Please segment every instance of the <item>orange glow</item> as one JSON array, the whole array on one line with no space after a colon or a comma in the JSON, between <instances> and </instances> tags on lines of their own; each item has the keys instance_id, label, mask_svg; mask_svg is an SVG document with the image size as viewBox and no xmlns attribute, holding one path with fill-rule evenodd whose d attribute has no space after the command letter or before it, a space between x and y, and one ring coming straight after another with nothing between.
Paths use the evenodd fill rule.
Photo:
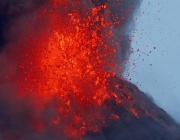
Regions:
<instances>
[{"instance_id":1,"label":"orange glow","mask_svg":"<svg viewBox=\"0 0 180 140\"><path fill-rule=\"evenodd\" d=\"M46 9L44 15L39 16L39 18L48 19L45 31L37 32L37 39L33 40L30 38L24 41L27 45L25 49L22 49L19 55L18 72L19 74L17 80L21 97L30 93L33 97L36 103L41 102L38 104L45 104L51 101L54 97L58 99L57 105L59 116L58 118L53 118L51 124L57 125L61 124L65 124L64 131L68 132L69 137L73 137L79 135L84 135L86 131L90 131L97 132L100 126L105 125L107 119L112 119L116 120L120 119L120 116L113 114L105 118L104 116L105 108L103 105L104 101L112 97L116 100L117 104L124 104L116 93L107 91L108 83L108 79L111 75L115 75L113 71L114 66L116 66L114 59L117 52L113 45L111 47L105 39L113 39L113 24L107 16L103 14L102 10L106 10L109 5L105 5L94 8L89 8L87 13L82 14L79 10L66 11L65 13L61 13L56 9ZM51 7L68 6L69 1L61 0L54 0L48 5ZM42 123L36 125L36 129L40 131L44 128ZM138 115L135 110L131 110L137 117ZM77 0L74 4L80 3ZM126 95L130 99L130 95Z\"/></svg>"}]
</instances>

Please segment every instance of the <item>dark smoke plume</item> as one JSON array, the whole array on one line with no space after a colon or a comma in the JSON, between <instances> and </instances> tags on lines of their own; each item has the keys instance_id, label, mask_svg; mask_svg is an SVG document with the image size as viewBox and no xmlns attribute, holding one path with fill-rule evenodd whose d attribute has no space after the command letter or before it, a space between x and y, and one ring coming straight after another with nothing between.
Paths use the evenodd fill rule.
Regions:
<instances>
[{"instance_id":1,"label":"dark smoke plume","mask_svg":"<svg viewBox=\"0 0 180 140\"><path fill-rule=\"evenodd\" d=\"M119 64L123 65L124 61L127 61L131 52L130 48L132 39L131 34L134 28L134 16L139 8L142 1L143 0L127 0L123 1L119 0L91 0L95 7L96 6L107 4L110 12L110 18L114 25L114 40L109 41L110 44L114 44L114 45L118 51L117 59ZM43 1L44 0L22 0L18 1L14 0L2 0L0 3L0 9L1 7L0 14L0 43L1 49L5 46L5 42L10 38L6 37L6 31L10 28L13 23L15 18L25 18L21 16L23 15L30 16L41 6L42 6L46 7L48 2L47 0ZM81 2L84 7L89 6L90 1L87 1L81 0ZM74 5L73 7L72 4L69 9L69 10L73 10ZM103 11L105 15L107 11ZM116 45L116 42L120 43L118 44L120 45ZM81 6L78 7L81 8Z\"/></svg>"},{"instance_id":2,"label":"dark smoke plume","mask_svg":"<svg viewBox=\"0 0 180 140\"><path fill-rule=\"evenodd\" d=\"M113 23L114 27L114 39L109 42L111 44L115 44L112 46L116 46L117 51L118 51L116 56L117 64L117 69L116 71L118 72L120 66L122 66L124 70L126 66L125 64L128 60L131 53L131 44L132 36L131 34L135 28L134 19L136 12L139 8L142 1L142 0L100 0L92 0L92 1L96 7L97 6L102 5L107 3L109 7L110 13L110 18ZM118 45L115 43L118 42Z\"/></svg>"}]
</instances>

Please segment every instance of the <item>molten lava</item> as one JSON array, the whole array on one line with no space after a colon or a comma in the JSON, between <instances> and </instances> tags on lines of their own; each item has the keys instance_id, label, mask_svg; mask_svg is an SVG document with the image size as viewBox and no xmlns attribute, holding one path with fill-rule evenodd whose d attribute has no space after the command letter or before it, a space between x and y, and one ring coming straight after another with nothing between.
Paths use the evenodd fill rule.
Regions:
<instances>
[{"instance_id":1,"label":"molten lava","mask_svg":"<svg viewBox=\"0 0 180 140\"><path fill-rule=\"evenodd\" d=\"M18 74L16 80L18 84L19 93L19 97L23 98L26 94L30 94L33 98L35 103L40 110L45 110L47 104L56 98L56 102L55 105L58 111L58 115L54 118L53 117L47 125L61 125L62 129L61 132L67 132L69 137L77 137L84 134L88 131L92 131L95 132L99 130L99 127L106 125L106 119L112 119L117 120L121 117L108 111L107 110L107 106L104 105L104 101L112 97L115 99L118 104L123 104L120 98L115 93L108 90L108 80L110 76L114 75L114 67L116 66L116 62L115 58L117 51L114 45L112 45L107 41L113 39L113 26L114 26L109 17L108 5L106 4L95 7L92 6L79 9L77 5L81 3L77 1L71 3L74 9L70 10L66 7L70 5L68 1L63 1L53 0L46 9L39 9L39 15L33 20L41 20L45 22L44 29L37 29L37 34L29 34L29 38L25 38L22 34L21 41L14 50L18 49L18 55L14 53L13 61L18 61ZM34 124L34 128L38 131L42 131L47 122L41 120ZM33 26L25 23L29 30L35 30ZM134 108L130 110L138 117L138 115ZM126 93L129 100L130 98L130 94ZM20 46L25 46L24 48Z\"/></svg>"}]
</instances>

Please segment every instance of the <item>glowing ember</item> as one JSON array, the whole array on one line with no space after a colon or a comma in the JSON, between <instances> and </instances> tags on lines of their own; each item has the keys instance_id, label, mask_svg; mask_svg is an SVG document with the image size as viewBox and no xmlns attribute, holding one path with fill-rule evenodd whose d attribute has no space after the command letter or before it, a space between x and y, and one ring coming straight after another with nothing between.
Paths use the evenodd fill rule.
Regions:
<instances>
[{"instance_id":1,"label":"glowing ember","mask_svg":"<svg viewBox=\"0 0 180 140\"><path fill-rule=\"evenodd\" d=\"M116 93L107 90L108 86L108 80L110 76L114 75L114 68L116 65L115 57L117 52L115 45L121 43L118 42L110 44L111 41L106 40L113 40L113 28L114 24L122 24L115 22L113 24L109 17L108 5L104 4L97 7L89 6L89 8L85 7L80 9L76 8L81 3L77 1L69 3L69 1L63 1L53 0L47 9L40 10L38 18L41 20L48 20L46 22L45 29L39 30L38 31L35 38L30 33L29 38L20 37L23 38L21 42L27 44L25 48L22 48L17 60L19 63L17 80L20 94L19 95L21 98L29 93L33 96L35 104L40 105L41 110L43 110L49 102L56 98L57 102L55 106L58 108L58 115L49 122L49 125L59 125L65 130L58 130L62 132L68 132L68 137L78 137L88 131L92 131L95 132L99 130L99 127L106 125L106 119L112 119L117 120L121 117L106 111L107 106L104 105L104 101L113 97L116 101L117 104L124 104ZM45 124L42 120L34 124L33 127L38 131L42 131ZM134 115L138 117L138 114L135 109L128 108ZM73 10L69 10L65 7L72 5L74 9ZM130 100L131 98L130 94L126 93L127 99ZM32 25L26 24L30 29L34 29ZM58 7L64 7L62 14L61 9ZM120 72L123 72L122 67ZM104 117L105 112L107 117ZM21 43L17 45L20 47Z\"/></svg>"}]
</instances>

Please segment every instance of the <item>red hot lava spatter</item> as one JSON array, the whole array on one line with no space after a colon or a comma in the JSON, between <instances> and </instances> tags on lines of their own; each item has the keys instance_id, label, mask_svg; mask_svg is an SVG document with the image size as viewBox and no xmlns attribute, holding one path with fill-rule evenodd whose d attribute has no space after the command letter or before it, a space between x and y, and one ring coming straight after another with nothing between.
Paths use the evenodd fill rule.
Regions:
<instances>
[{"instance_id":1,"label":"red hot lava spatter","mask_svg":"<svg viewBox=\"0 0 180 140\"><path fill-rule=\"evenodd\" d=\"M63 128L56 127L62 132L66 132L69 138L79 137L89 131L97 132L101 126L105 126L107 119L119 120L120 116L110 113L105 115L106 106L102 103L113 96L119 104L123 103L117 94L107 90L109 77L115 74L112 67L116 66L115 59L114 61L117 52L115 47L107 41L113 39L113 24L109 17L109 13L107 9L108 5L106 4L97 7L89 6L90 7L77 6L83 3L76 1L71 3L72 9L68 8L69 4L68 1L61 1L53 0L46 9L39 9L38 14L33 17L30 21L23 21L28 33L19 35L20 41L15 45L14 50L11 47L11 58L18 62L17 76L17 80L19 91L19 97L22 98L27 94L31 94L38 109L45 110L45 104L49 103L56 98L57 100L56 107L59 115L49 120L51 122L43 122L43 119L34 125L38 132L43 130L44 125L57 125ZM41 24L36 28L33 23L37 21ZM130 110L138 117L138 115L134 109Z\"/></svg>"}]
</instances>

